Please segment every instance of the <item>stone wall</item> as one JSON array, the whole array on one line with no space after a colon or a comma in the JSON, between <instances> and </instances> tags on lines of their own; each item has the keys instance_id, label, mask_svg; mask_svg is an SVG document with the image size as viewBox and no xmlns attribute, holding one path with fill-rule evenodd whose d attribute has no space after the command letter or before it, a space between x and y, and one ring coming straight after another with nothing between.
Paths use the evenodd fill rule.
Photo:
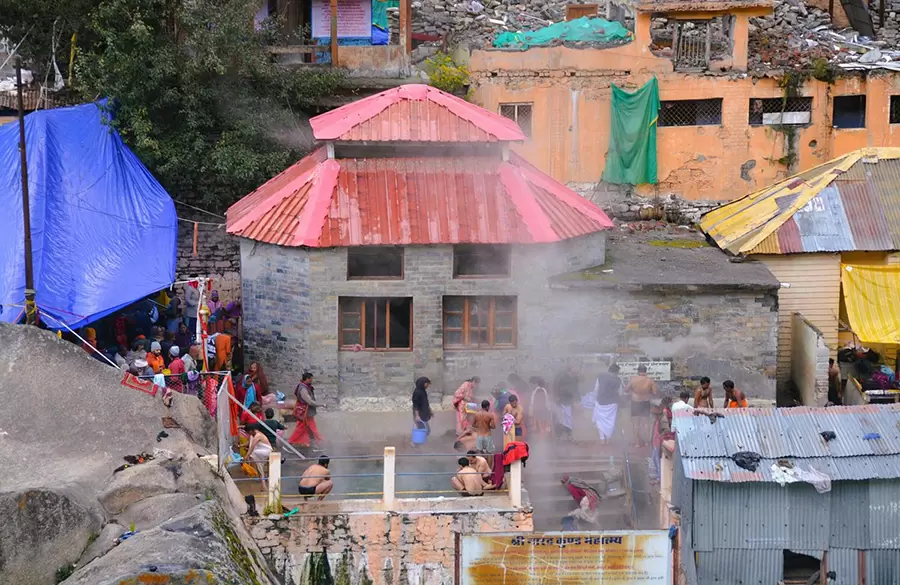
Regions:
<instances>
[{"instance_id":1,"label":"stone wall","mask_svg":"<svg viewBox=\"0 0 900 585\"><path fill-rule=\"evenodd\" d=\"M447 511L431 510L433 503L416 512L395 513L378 511L376 502L370 509L347 513L297 515L289 519L246 518L245 522L269 564L285 585L318 585L317 575L321 575L327 564L334 583L345 585L454 585L454 578L456 534L470 534L480 532L529 532L534 529L530 510L463 509L454 511L451 504L442 507ZM445 500L446 504L460 503L464 508L480 498L470 498L463 502L452 498Z\"/></svg>"},{"instance_id":2,"label":"stone wall","mask_svg":"<svg viewBox=\"0 0 900 585\"><path fill-rule=\"evenodd\" d=\"M673 193L652 197L643 196L636 193L632 186L610 184L602 181L597 183L568 183L569 187L602 208L610 217L624 221L654 220L658 219L680 224L691 225L698 223L703 214L722 205L723 201L687 200Z\"/></svg>"},{"instance_id":3,"label":"stone wall","mask_svg":"<svg viewBox=\"0 0 900 585\"><path fill-rule=\"evenodd\" d=\"M221 301L241 300L240 263L240 246L237 238L226 233L224 225L198 224L198 240L196 257L193 251L193 243L194 229L192 224L181 221L179 225L177 256L176 280L185 280L200 276L211 277L213 281L213 288L219 291ZM199 221L209 221L208 217Z\"/></svg>"},{"instance_id":4,"label":"stone wall","mask_svg":"<svg viewBox=\"0 0 900 585\"><path fill-rule=\"evenodd\" d=\"M632 292L594 287L589 289L549 288L548 276L604 263L604 233L559 244L514 248L510 279L452 279L452 246L408 247L405 251L405 279L388 281L347 280L346 249L301 250L244 242L243 247L246 352L265 365L270 383L283 392L291 391L305 368L314 372L320 397L347 410L407 410L415 378L424 375L432 379L431 402L446 401L462 380L478 374L488 388L513 372L550 378L565 365L578 369L590 380L611 357L664 359L673 361L673 391L685 382L707 375L720 382L731 377L750 397L773 398L776 353L777 291L708 291L689 286L676 292ZM408 351L347 351L338 349L338 301L341 296L413 297L413 349ZM461 350L443 348L442 303L444 295L513 295L517 297L517 341L515 349Z\"/></svg>"}]
</instances>

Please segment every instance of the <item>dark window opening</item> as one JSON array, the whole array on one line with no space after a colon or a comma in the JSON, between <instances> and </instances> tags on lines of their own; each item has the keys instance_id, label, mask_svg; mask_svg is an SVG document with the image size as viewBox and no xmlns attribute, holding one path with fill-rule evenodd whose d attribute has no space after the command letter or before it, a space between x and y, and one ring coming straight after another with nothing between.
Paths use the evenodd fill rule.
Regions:
<instances>
[{"instance_id":1,"label":"dark window opening","mask_svg":"<svg viewBox=\"0 0 900 585\"><path fill-rule=\"evenodd\" d=\"M444 297L443 306L443 320L444 346L450 348L515 348L517 327L516 316L516 297Z\"/></svg>"},{"instance_id":2,"label":"dark window opening","mask_svg":"<svg viewBox=\"0 0 900 585\"><path fill-rule=\"evenodd\" d=\"M529 103L508 103L506 104L501 104L499 109L500 115L516 122L525 135L530 138L532 134L532 122L533 104Z\"/></svg>"},{"instance_id":3,"label":"dark window opening","mask_svg":"<svg viewBox=\"0 0 900 585\"><path fill-rule=\"evenodd\" d=\"M900 124L900 95L895 96L890 96L889 119L889 124Z\"/></svg>"},{"instance_id":4,"label":"dark window opening","mask_svg":"<svg viewBox=\"0 0 900 585\"><path fill-rule=\"evenodd\" d=\"M342 297L339 301L339 344L342 349L356 349L359 345L364 349L386 350L391 349L412 349L412 298L350 298Z\"/></svg>"},{"instance_id":5,"label":"dark window opening","mask_svg":"<svg viewBox=\"0 0 900 585\"><path fill-rule=\"evenodd\" d=\"M722 125L722 98L694 100L661 101L658 120L658 127L685 126Z\"/></svg>"},{"instance_id":6,"label":"dark window opening","mask_svg":"<svg viewBox=\"0 0 900 585\"><path fill-rule=\"evenodd\" d=\"M454 247L454 278L465 277L508 277L510 273L510 247L501 245L459 245Z\"/></svg>"},{"instance_id":7,"label":"dark window opening","mask_svg":"<svg viewBox=\"0 0 900 585\"><path fill-rule=\"evenodd\" d=\"M750 99L749 118L749 125L802 125L811 123L812 97L786 97L782 98L761 99L757 98Z\"/></svg>"},{"instance_id":8,"label":"dark window opening","mask_svg":"<svg viewBox=\"0 0 900 585\"><path fill-rule=\"evenodd\" d=\"M788 550L783 550L783 584L788 585L797 584L806 585L811 577L820 571L821 567L821 561L811 556L798 553Z\"/></svg>"},{"instance_id":9,"label":"dark window opening","mask_svg":"<svg viewBox=\"0 0 900 585\"><path fill-rule=\"evenodd\" d=\"M403 279L403 261L404 249L396 247L366 247L362 248L348 248L348 279Z\"/></svg>"},{"instance_id":10,"label":"dark window opening","mask_svg":"<svg viewBox=\"0 0 900 585\"><path fill-rule=\"evenodd\" d=\"M866 106L866 96L862 95L855 96L837 96L833 98L833 128L865 128Z\"/></svg>"}]
</instances>

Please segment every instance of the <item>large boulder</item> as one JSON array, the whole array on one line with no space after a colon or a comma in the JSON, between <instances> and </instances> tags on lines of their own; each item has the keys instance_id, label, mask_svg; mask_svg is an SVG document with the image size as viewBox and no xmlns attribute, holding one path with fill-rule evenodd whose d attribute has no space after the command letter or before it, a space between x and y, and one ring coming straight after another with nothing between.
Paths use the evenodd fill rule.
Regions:
<instances>
[{"instance_id":1,"label":"large boulder","mask_svg":"<svg viewBox=\"0 0 900 585\"><path fill-rule=\"evenodd\" d=\"M0 325L0 444L0 460L9 465L0 479L0 584L53 585L77 564L77 570L65 583L145 582L141 575L157 572L170 575L167 583L208 582L270 585L267 569L256 561L259 552L236 515L245 508L231 479L219 478L205 457L216 452L216 424L196 397L177 395L171 408L166 408L160 399L122 384L122 372L89 356L84 350L35 327ZM153 453L154 459L116 473L125 455ZM133 525L139 532L115 547L115 539ZM179 428L164 426L163 417L175 419Z\"/></svg>"}]
</instances>

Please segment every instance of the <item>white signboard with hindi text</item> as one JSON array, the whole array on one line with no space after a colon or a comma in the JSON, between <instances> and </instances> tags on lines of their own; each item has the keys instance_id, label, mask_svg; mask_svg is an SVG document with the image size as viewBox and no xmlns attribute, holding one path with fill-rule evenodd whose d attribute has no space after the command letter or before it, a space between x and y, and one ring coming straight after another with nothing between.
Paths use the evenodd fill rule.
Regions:
<instances>
[{"instance_id":1,"label":"white signboard with hindi text","mask_svg":"<svg viewBox=\"0 0 900 585\"><path fill-rule=\"evenodd\" d=\"M616 363L620 369L619 375L625 380L632 376L636 376L638 372L638 367L642 365L647 368L647 374L651 379L659 381L671 381L671 361L633 361L625 362L617 361Z\"/></svg>"},{"instance_id":2,"label":"white signboard with hindi text","mask_svg":"<svg viewBox=\"0 0 900 585\"><path fill-rule=\"evenodd\" d=\"M338 0L337 10L338 38L370 38L372 33L372 7L371 0ZM329 0L313 0L311 7L311 30L313 38L331 38L331 9Z\"/></svg>"}]
</instances>

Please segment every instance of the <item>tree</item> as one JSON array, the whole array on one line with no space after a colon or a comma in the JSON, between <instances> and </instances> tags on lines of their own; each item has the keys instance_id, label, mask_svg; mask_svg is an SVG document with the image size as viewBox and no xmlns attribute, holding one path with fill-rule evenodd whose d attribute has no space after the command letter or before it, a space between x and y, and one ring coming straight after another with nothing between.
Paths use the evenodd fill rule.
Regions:
<instances>
[{"instance_id":1,"label":"tree","mask_svg":"<svg viewBox=\"0 0 900 585\"><path fill-rule=\"evenodd\" d=\"M256 31L252 20L258 4L253 0L76 0L90 3L89 18L65 20L79 30L75 62L76 88L85 99L108 98L115 125L127 143L173 196L220 211L299 158L311 146L311 137L300 112L318 97L332 92L340 83L340 76L332 72L288 71L273 62L264 45L279 41L275 25ZM33 29L46 30L51 9L45 8ZM59 6L61 15L68 0L36 0ZM26 55L40 55L40 47L30 45ZM4 4L16 0L0 0L0 12ZM12 30L0 23L0 32Z\"/></svg>"}]
</instances>

